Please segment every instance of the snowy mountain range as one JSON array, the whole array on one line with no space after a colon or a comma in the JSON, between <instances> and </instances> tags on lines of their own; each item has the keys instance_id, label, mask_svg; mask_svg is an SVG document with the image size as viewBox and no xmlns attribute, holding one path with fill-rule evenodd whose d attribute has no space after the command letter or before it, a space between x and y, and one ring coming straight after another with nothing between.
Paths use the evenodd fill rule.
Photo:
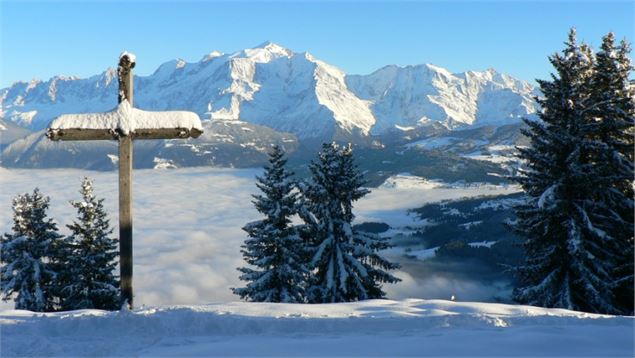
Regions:
<instances>
[{"instance_id":1,"label":"snowy mountain range","mask_svg":"<svg viewBox=\"0 0 635 358\"><path fill-rule=\"evenodd\" d=\"M491 69L483 72L471 71L455 74L443 68L429 64L403 67L387 66L367 75L347 75L341 70L307 53L297 53L273 43L267 42L256 47L229 54L214 51L195 63L175 60L164 63L152 75L135 77L135 106L142 109L159 110L189 110L198 113L201 117L222 120L239 120L294 134L301 139L377 135L394 128L410 128L433 123L440 123L449 128L491 124L510 124L535 113L536 105L532 98L537 92L527 83ZM32 130L42 130L54 118L61 114L111 110L116 104L117 83L115 70L111 68L101 74L84 79L73 77L57 76L45 81L19 82L0 91L0 117Z\"/></svg>"},{"instance_id":2,"label":"snowy mountain range","mask_svg":"<svg viewBox=\"0 0 635 358\"><path fill-rule=\"evenodd\" d=\"M434 65L387 66L367 75L351 75L306 53L297 53L268 41L259 46L229 54L214 51L195 63L175 60L164 63L150 76L135 76L135 107L148 110L187 110L196 112L203 120L205 134L195 140L142 141L135 145L135 167L142 168L201 166L232 167L258 167L265 163L269 146L274 143L282 144L293 157L291 161L301 173L321 143L333 140L358 144L367 150L358 154L374 185L391 175L407 171L428 177L455 180L500 182L500 176L513 168L501 162L498 148L511 148L522 143L519 118L535 116L537 106L533 99L537 92L530 84L493 70L455 74ZM109 68L101 74L84 79L74 77L56 76L47 81L19 82L0 91L0 165L7 167L44 168L67 167L103 170L115 169L117 161L117 148L115 142L51 142L44 135L44 130L55 116L70 113L108 111L116 107L118 87L115 69Z\"/></svg>"}]
</instances>

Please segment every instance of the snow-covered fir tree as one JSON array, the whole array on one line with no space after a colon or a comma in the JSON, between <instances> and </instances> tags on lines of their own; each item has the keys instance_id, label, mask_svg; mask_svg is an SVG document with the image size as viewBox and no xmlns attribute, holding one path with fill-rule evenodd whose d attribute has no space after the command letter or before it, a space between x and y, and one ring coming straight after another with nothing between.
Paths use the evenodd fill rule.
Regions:
<instances>
[{"instance_id":1,"label":"snow-covered fir tree","mask_svg":"<svg viewBox=\"0 0 635 358\"><path fill-rule=\"evenodd\" d=\"M0 260L3 264L0 268L0 278L3 301L15 299L15 308L41 312L58 310L59 298L55 295L57 286L58 270L61 266L62 252L65 246L63 236L59 234L56 224L47 215L50 199L46 197L36 188L32 194L26 193L13 198L13 225L11 233L5 233L0 242Z\"/></svg>"},{"instance_id":2,"label":"snow-covered fir tree","mask_svg":"<svg viewBox=\"0 0 635 358\"><path fill-rule=\"evenodd\" d=\"M541 106L540 121L525 120L528 129L523 132L530 140L530 147L519 149L521 158L526 162L526 167L516 179L522 186L526 195L526 202L515 209L519 219L515 228L526 240L524 245L526 260L518 269L520 284L514 291L514 298L522 303L548 307L560 307L590 312L621 313L614 292L615 282L613 274L618 256L614 240L601 217L602 211L594 201L596 197L595 188L602 179L602 169L597 164L598 147L591 130L593 98L589 90L595 80L595 57L588 46L577 44L575 30L571 30L565 50L560 54L551 55L550 60L556 72L550 81L538 80L543 96L537 99Z\"/></svg>"},{"instance_id":3,"label":"snow-covered fir tree","mask_svg":"<svg viewBox=\"0 0 635 358\"><path fill-rule=\"evenodd\" d=\"M296 214L295 206L297 198L294 182L291 178L293 174L285 168L286 162L283 150L280 146L274 145L269 156L269 164L265 169L263 176L257 177L257 186L263 194L254 195L253 203L258 211L264 215L264 219L252 222L242 228L250 235L242 247L242 253L246 262L254 268L244 267L238 269L242 274L239 279L247 282L246 287L231 289L234 293L245 299L261 302L275 302L298 303L304 302L304 291L307 272L303 257L304 245L291 221L291 217Z\"/></svg>"},{"instance_id":4,"label":"snow-covered fir tree","mask_svg":"<svg viewBox=\"0 0 635 358\"><path fill-rule=\"evenodd\" d=\"M121 305L120 298L119 283L115 272L118 241L110 236L113 230L110 225L103 203L104 199L97 199L94 194L92 181L87 178L83 179L80 192L82 196L82 201L71 201L71 205L77 210L77 218L72 224L67 226L71 231L69 238L72 248L67 260L69 265L63 272L60 282L63 286L61 290L62 302L62 308L66 310L91 308L111 310L119 309Z\"/></svg>"},{"instance_id":5,"label":"snow-covered fir tree","mask_svg":"<svg viewBox=\"0 0 635 358\"><path fill-rule=\"evenodd\" d=\"M393 283L401 281L387 272L398 267L380 256L378 252L391 246L386 240L376 235L358 231L351 226L354 216L352 210L353 202L370 192L363 187L365 179L354 164L352 146L341 147L334 143L323 145L317 161L313 162L310 166L312 177L310 182L302 183L300 187L302 192L299 213L305 223L302 234L310 249L310 268L312 272L309 282L310 286L307 290L307 300L313 303L344 302L385 297L385 293L382 289L382 283Z\"/></svg>"},{"instance_id":6,"label":"snow-covered fir tree","mask_svg":"<svg viewBox=\"0 0 635 358\"><path fill-rule=\"evenodd\" d=\"M616 47L614 33L609 33L603 39L600 51L596 54L596 65L590 88L591 100L586 136L591 141L594 181L592 186L593 194L590 198L589 218L605 238L607 245L611 244L617 262L612 273L615 280L615 288L614 293L623 314L632 314L634 301L633 292L633 250L634 194L633 189L634 161L635 85L628 79L633 68L629 55L631 46L624 40Z\"/></svg>"}]
</instances>

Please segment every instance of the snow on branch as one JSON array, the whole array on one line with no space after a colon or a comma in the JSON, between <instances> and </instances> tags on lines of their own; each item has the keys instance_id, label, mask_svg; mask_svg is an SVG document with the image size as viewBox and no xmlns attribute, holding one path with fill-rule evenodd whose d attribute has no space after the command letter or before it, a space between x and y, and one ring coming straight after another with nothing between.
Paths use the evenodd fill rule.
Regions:
<instances>
[{"instance_id":1,"label":"snow on branch","mask_svg":"<svg viewBox=\"0 0 635 358\"><path fill-rule=\"evenodd\" d=\"M547 203L551 204L554 198L554 193L556 189L559 185L557 183L552 185L542 193L537 203L538 208L543 209L549 209L545 207Z\"/></svg>"}]
</instances>

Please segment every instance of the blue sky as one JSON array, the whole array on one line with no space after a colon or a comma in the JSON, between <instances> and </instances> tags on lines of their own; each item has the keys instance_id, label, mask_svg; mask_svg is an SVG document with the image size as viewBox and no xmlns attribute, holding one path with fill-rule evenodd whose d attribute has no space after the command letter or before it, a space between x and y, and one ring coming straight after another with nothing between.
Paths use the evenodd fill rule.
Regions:
<instances>
[{"instance_id":1,"label":"blue sky","mask_svg":"<svg viewBox=\"0 0 635 358\"><path fill-rule=\"evenodd\" d=\"M372 1L251 2L247 1L222 2L216 1L22 1L0 0L0 87L5 87L18 80L47 79L57 74L85 77L96 74L115 64L120 51L127 50L137 54L137 74L149 75L162 63L175 58L195 62L211 51L231 52L254 46L269 40L298 52L305 51L352 74L367 74L387 64L402 65L432 63L456 72L492 68L531 81L536 78L546 78L551 70L546 56L561 49L570 26L577 27L580 39L596 47L605 33L613 30L619 38L634 39L635 1L629 1L412 1L404 2Z\"/></svg>"}]
</instances>

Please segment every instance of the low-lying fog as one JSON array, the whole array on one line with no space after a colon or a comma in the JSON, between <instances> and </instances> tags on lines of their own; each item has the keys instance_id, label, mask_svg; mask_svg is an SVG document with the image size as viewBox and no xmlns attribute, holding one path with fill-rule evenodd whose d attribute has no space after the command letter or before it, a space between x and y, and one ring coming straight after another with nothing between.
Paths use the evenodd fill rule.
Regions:
<instances>
[{"instance_id":1,"label":"low-lying fog","mask_svg":"<svg viewBox=\"0 0 635 358\"><path fill-rule=\"evenodd\" d=\"M236 268L244 265L239 248L247 235L240 228L248 222L258 219L259 215L251 203L251 194L256 192L254 177L262 170L250 169L243 170L204 168L190 168L171 170L135 170L133 184L134 252L134 275L135 301L137 305L182 304L200 304L222 301L235 301L239 298L231 293L230 287L241 287ZM82 178L87 176L93 179L96 195L104 200L117 236L117 172L100 172L62 169L46 170L11 170L0 168L0 233L10 232L12 223L11 199L19 193L30 192L36 187L51 198L50 216L54 219L63 234L70 232L66 227L76 216L68 201L80 199L79 189ZM418 221L406 211L430 202L471 196L505 194L517 191L515 187L493 186L447 186L411 177L405 176L372 190L374 191L355 205L356 222L371 221L383 221L395 227L416 226ZM452 295L463 301L487 301L509 294L505 283L478 279L478 274L463 272L473 270L473 266L453 262L443 267L404 257L393 251L388 254L392 260L399 260L404 267L395 274L404 281L385 287L389 298L448 298ZM1 303L0 309L13 307L12 302Z\"/></svg>"}]
</instances>

